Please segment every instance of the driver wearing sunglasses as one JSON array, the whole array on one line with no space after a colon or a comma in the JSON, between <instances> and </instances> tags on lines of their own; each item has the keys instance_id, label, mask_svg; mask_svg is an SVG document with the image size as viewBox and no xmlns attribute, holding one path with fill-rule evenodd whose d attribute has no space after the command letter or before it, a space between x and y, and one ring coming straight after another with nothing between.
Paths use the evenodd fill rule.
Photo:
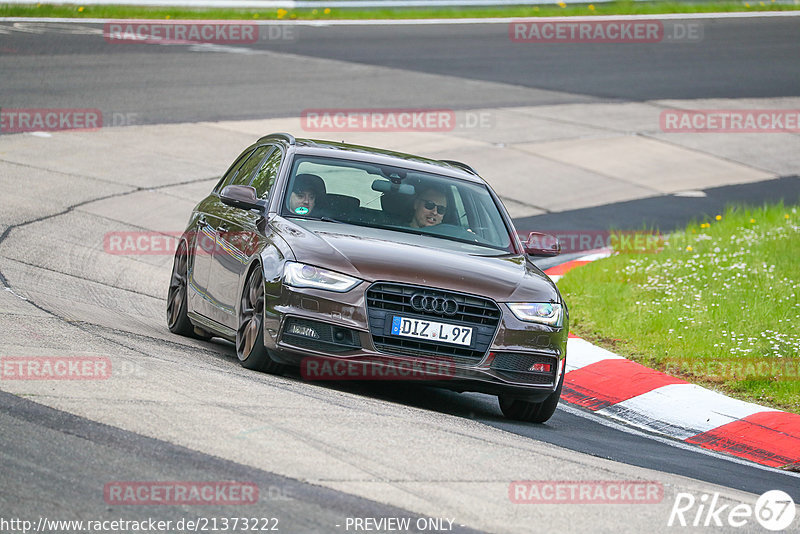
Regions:
<instances>
[{"instance_id":1,"label":"driver wearing sunglasses","mask_svg":"<svg viewBox=\"0 0 800 534\"><path fill-rule=\"evenodd\" d=\"M447 209L447 199L445 194L441 191L435 188L428 188L421 191L414 202L414 210L410 226L416 228L428 227L440 224Z\"/></svg>"}]
</instances>

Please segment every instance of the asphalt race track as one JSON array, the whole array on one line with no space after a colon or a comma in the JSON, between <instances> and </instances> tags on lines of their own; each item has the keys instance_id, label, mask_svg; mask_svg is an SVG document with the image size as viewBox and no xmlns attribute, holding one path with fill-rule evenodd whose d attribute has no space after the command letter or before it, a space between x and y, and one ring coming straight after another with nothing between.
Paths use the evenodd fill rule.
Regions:
<instances>
[{"instance_id":1,"label":"asphalt race track","mask_svg":"<svg viewBox=\"0 0 800 534\"><path fill-rule=\"evenodd\" d=\"M796 201L800 195L800 139L797 132L701 138L657 132L658 112L683 100L690 107L800 108L800 16L746 19L696 19L703 29L701 42L593 45L513 43L506 24L293 26L289 37L246 44L192 45L111 44L103 38L102 24L0 21L0 108L98 108L105 120L100 131L0 134L0 182L4 191L0 215L0 357L97 355L112 360L112 377L96 381L0 381L0 519L157 519L165 521L242 516L276 519L279 532L355 532L348 518L409 517L429 526L408 531L509 532L623 532L683 530L666 526L677 494L718 495L722 504L754 503L760 493L780 488L800 503L800 477L688 447L563 405L544 426L504 421L495 398L399 384L307 383L295 375L277 377L243 370L229 342L188 340L168 333L163 315L172 253L132 256L110 254L102 241L107 231L180 232L192 207L244 146L268 129L291 129L299 136L326 137L301 131L296 117L310 108L446 108L491 117L492 127L475 131L462 124L453 133L326 134L427 155L474 161L508 203L520 228L599 230L654 223L666 230L731 202ZM118 481L246 481L260 488L257 504L123 506L108 501L103 488ZM653 481L663 487L663 500L648 504L516 504L509 497L509 484L520 480ZM664 164L639 182L629 177L646 171L614 168L597 158L568 163L593 142L626 154L640 149L689 170L676 178ZM518 177L529 161L537 171L564 169L563 189L541 177L529 188ZM754 520L736 532L764 531Z\"/></svg>"},{"instance_id":2,"label":"asphalt race track","mask_svg":"<svg viewBox=\"0 0 800 534\"><path fill-rule=\"evenodd\" d=\"M515 43L509 40L508 24L408 26L293 26L286 39L276 38L239 46L151 46L102 41L102 24L74 24L66 29L47 23L17 23L20 27L1 35L4 75L0 81L4 107L34 107L47 101L49 107L93 107L109 112L136 113L139 124L244 119L298 115L312 103L315 108L396 107L424 107L477 108L596 101L639 101L661 99L751 98L796 96L800 80L796 18L702 20L702 42L665 42L649 46ZM372 70L359 65L380 67Z\"/></svg>"}]
</instances>

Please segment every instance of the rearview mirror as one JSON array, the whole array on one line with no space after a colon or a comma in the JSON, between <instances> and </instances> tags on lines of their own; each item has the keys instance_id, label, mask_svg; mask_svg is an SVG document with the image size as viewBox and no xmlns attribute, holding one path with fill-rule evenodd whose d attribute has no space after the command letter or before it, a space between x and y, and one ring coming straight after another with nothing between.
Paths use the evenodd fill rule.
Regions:
<instances>
[{"instance_id":1,"label":"rearview mirror","mask_svg":"<svg viewBox=\"0 0 800 534\"><path fill-rule=\"evenodd\" d=\"M537 232L530 232L527 240L524 245L525 253L534 256L558 256L561 252L561 246L559 240L553 235Z\"/></svg>"},{"instance_id":2,"label":"rearview mirror","mask_svg":"<svg viewBox=\"0 0 800 534\"><path fill-rule=\"evenodd\" d=\"M228 185L221 190L220 194L220 198L223 203L230 206L246 210L255 209L262 209L263 203L257 198L255 188L251 186L239 185Z\"/></svg>"},{"instance_id":3,"label":"rearview mirror","mask_svg":"<svg viewBox=\"0 0 800 534\"><path fill-rule=\"evenodd\" d=\"M371 185L372 190L384 193L394 192L410 196L415 195L415 187L410 184L404 184L394 183L387 180L375 179Z\"/></svg>"}]
</instances>

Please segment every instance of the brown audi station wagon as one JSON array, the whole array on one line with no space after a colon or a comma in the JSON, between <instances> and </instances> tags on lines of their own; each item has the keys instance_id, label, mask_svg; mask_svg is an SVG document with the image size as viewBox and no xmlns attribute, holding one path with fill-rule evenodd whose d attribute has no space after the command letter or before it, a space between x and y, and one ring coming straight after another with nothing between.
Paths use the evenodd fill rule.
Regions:
<instances>
[{"instance_id":1,"label":"brown audi station wagon","mask_svg":"<svg viewBox=\"0 0 800 534\"><path fill-rule=\"evenodd\" d=\"M499 197L470 166L454 161L439 161L380 149L274 134L261 138L239 156L209 194L195 208L176 251L167 304L168 327L174 333L202 338L221 337L234 342L242 366L274 374L298 365L305 379L416 380L460 391L473 391L496 395L506 418L544 423L555 411L563 384L569 310L554 283L533 264L530 256L559 254L558 242L543 250L539 234L522 243Z\"/></svg>"}]
</instances>

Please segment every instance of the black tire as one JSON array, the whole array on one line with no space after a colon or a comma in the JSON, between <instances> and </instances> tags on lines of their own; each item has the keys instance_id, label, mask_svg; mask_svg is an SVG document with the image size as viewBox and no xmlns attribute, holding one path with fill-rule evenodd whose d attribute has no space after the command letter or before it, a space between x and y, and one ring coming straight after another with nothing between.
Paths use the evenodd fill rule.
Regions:
<instances>
[{"instance_id":1,"label":"black tire","mask_svg":"<svg viewBox=\"0 0 800 534\"><path fill-rule=\"evenodd\" d=\"M204 340L209 340L213 335L193 325L189 319L187 314L188 260L188 248L185 241L181 241L175 255L167 300L167 326L172 333Z\"/></svg>"},{"instance_id":2,"label":"black tire","mask_svg":"<svg viewBox=\"0 0 800 534\"><path fill-rule=\"evenodd\" d=\"M561 394L563 383L563 372L557 389L542 402L532 402L509 397L502 395L498 396L500 408L504 416L509 419L514 420L535 423L543 423L550 419L556 410Z\"/></svg>"},{"instance_id":3,"label":"black tire","mask_svg":"<svg viewBox=\"0 0 800 534\"><path fill-rule=\"evenodd\" d=\"M263 338L264 290L264 283L263 276L260 266L256 266L249 275L241 296L238 317L238 326L236 334L236 347L237 355L242 366L248 369L275 374L279 374L284 371L284 366L272 360L264 344Z\"/></svg>"},{"instance_id":4,"label":"black tire","mask_svg":"<svg viewBox=\"0 0 800 534\"><path fill-rule=\"evenodd\" d=\"M167 299L167 323L169 330L173 333L185 336L195 337L194 327L190 321L187 314L188 254L188 248L185 241L181 241L175 254L172 272Z\"/></svg>"}]
</instances>

